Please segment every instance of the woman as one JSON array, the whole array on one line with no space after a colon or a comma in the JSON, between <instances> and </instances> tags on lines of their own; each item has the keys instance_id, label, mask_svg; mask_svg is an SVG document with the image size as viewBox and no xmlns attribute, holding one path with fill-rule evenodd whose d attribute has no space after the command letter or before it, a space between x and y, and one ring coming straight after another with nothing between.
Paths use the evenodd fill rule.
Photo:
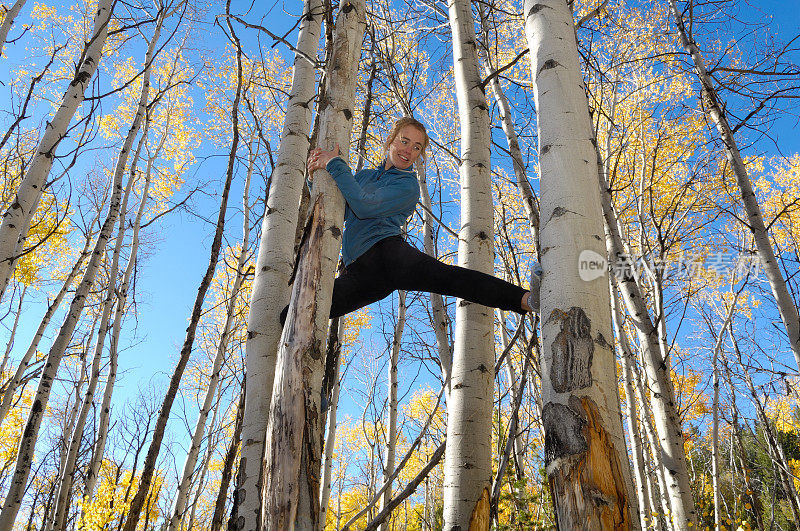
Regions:
<instances>
[{"instance_id":1,"label":"woman","mask_svg":"<svg viewBox=\"0 0 800 531\"><path fill-rule=\"evenodd\" d=\"M447 265L421 252L404 241L401 235L402 227L415 210L420 193L413 165L424 153L429 141L425 127L414 118L404 117L397 121L389 133L384 145L386 157L380 166L353 174L347 164L338 154L338 144L335 151L327 151L317 148L310 152L308 162L309 179L313 179L313 172L324 168L331 174L347 203L342 246L343 269L335 281L330 318L339 317L384 298L395 290L422 291L454 296L483 305L521 313L539 310L538 292L540 269L533 271L531 292L490 275L456 266ZM281 322L285 320L288 307L281 313Z\"/></svg>"}]
</instances>

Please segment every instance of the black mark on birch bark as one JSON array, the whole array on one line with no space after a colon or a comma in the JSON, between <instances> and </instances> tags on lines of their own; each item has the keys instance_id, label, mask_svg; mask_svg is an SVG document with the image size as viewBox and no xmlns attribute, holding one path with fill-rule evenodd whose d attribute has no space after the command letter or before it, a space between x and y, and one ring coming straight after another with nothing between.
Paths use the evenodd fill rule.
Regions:
<instances>
[{"instance_id":1,"label":"black mark on birch bark","mask_svg":"<svg viewBox=\"0 0 800 531\"><path fill-rule=\"evenodd\" d=\"M544 9L550 7L542 4L534 4L536 5L532 6L527 15L529 17L535 14Z\"/></svg>"},{"instance_id":2,"label":"black mark on birch bark","mask_svg":"<svg viewBox=\"0 0 800 531\"><path fill-rule=\"evenodd\" d=\"M594 345L591 335L591 323L583 309L579 307L573 307L567 312L554 312L549 318L560 321L560 330L551 346L552 356L552 363L549 376L554 389L557 393L564 393L592 386L591 366L593 357Z\"/></svg>"},{"instance_id":3,"label":"black mark on birch bark","mask_svg":"<svg viewBox=\"0 0 800 531\"><path fill-rule=\"evenodd\" d=\"M560 64L560 63L552 59L548 59L550 60L545 61L542 66L539 70L537 74L537 75L545 70L554 68L561 65Z\"/></svg>"},{"instance_id":4,"label":"black mark on birch bark","mask_svg":"<svg viewBox=\"0 0 800 531\"><path fill-rule=\"evenodd\" d=\"M582 431L587 421L579 414L581 410L579 402L577 412L571 407L562 404L550 402L544 406L542 415L545 432L545 465L547 466L555 460L585 452L589 448ZM579 399L572 397L570 402L579 401Z\"/></svg>"}]
</instances>

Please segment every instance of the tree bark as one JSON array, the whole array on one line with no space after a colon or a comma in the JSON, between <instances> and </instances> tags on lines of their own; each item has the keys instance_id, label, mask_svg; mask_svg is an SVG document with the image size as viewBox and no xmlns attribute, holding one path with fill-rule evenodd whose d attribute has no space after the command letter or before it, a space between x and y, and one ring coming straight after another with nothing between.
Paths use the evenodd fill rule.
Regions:
<instances>
[{"instance_id":1,"label":"tree bark","mask_svg":"<svg viewBox=\"0 0 800 531\"><path fill-rule=\"evenodd\" d=\"M398 390L398 368L400 347L406 318L406 292L402 290L398 292L398 315L392 343L388 371L387 429L386 442L386 455L384 467L383 482L389 484L384 491L381 508L387 507L392 499L392 482L391 477L395 468L395 460L397 436ZM389 531L387 524L381 524L380 531Z\"/></svg>"},{"instance_id":2,"label":"tree bark","mask_svg":"<svg viewBox=\"0 0 800 531\"><path fill-rule=\"evenodd\" d=\"M9 10L3 6L3 10L5 11L5 15L3 19L2 25L0 25L0 54L1 54L7 39L8 34L17 16L27 0L17 0Z\"/></svg>"},{"instance_id":3,"label":"tree bark","mask_svg":"<svg viewBox=\"0 0 800 531\"><path fill-rule=\"evenodd\" d=\"M290 528L308 530L320 528L320 477L322 429L320 402L325 361L325 343L335 270L339 255L344 214L344 201L333 180L325 170L319 170L315 171L311 215L306 241L301 249L285 327L280 341L265 445L260 530L274 530ZM330 150L338 144L346 158L351 134L356 78L366 17L364 0L355 0L342 3L334 31L333 51L326 72L325 100L320 102L320 146Z\"/></svg>"},{"instance_id":4,"label":"tree bark","mask_svg":"<svg viewBox=\"0 0 800 531\"><path fill-rule=\"evenodd\" d=\"M530 47L534 96L538 118L539 160L541 171L541 256L544 273L541 294L543 350L541 359L545 463L559 529L629 529L639 527L638 503L634 495L622 426L613 347L609 342L612 337L608 277L604 271L582 278L578 267L585 253L602 258L605 254L601 205L597 181L597 154L580 67L574 23L566 0L525 0L524 7L526 36Z\"/></svg>"},{"instance_id":5,"label":"tree bark","mask_svg":"<svg viewBox=\"0 0 800 531\"><path fill-rule=\"evenodd\" d=\"M257 529L257 519L261 506L260 492L262 460L275 368L276 357L281 330L279 314L289 300L289 280L292 270L295 251L294 246L299 203L303 186L309 143L308 137L315 89L314 66L303 56L296 53L291 87L275 169L272 175L263 224L251 294L246 345L246 371L252 384L247 386L242 431L241 455L236 489L237 505L237 529L251 531ZM322 17L322 0L307 0L299 32L297 47L307 57L316 58Z\"/></svg>"},{"instance_id":6,"label":"tree bark","mask_svg":"<svg viewBox=\"0 0 800 531\"><path fill-rule=\"evenodd\" d=\"M492 467L491 425L492 420L494 371L493 318L492 309L460 299L457 304L450 393L447 398L448 414L444 490L444 529L451 531L458 529L489 529ZM461 189L461 227L459 235L458 261L460 266L490 274L493 270L493 211L490 166L490 120L484 91L481 86L474 23L470 3L465 0L451 0L448 4L453 46L453 60L461 139L461 159L459 169Z\"/></svg>"},{"instance_id":7,"label":"tree bark","mask_svg":"<svg viewBox=\"0 0 800 531\"><path fill-rule=\"evenodd\" d=\"M0 227L0 300L16 267L16 260L23 249L31 221L39 203L44 185L53 163L58 145L66 135L69 124L78 107L84 99L84 93L100 60L102 49L106 41L109 22L116 0L100 0L95 14L93 32L85 46L74 76L65 93L61 105L54 115L53 120L46 125L45 131L13 201L4 213Z\"/></svg>"},{"instance_id":8,"label":"tree bark","mask_svg":"<svg viewBox=\"0 0 800 531\"><path fill-rule=\"evenodd\" d=\"M752 232L758 256L770 285L778 310L787 332L790 347L794 355L797 366L800 368L800 316L778 265L769 235L746 167L722 104L719 99L711 76L707 70L705 61L696 43L686 31L682 15L678 9L676 0L668 0L676 24L682 45L692 59L696 73L701 85L701 92L704 109L716 127L724 146L726 157L733 171L747 216L748 222L747 228Z\"/></svg>"}]
</instances>

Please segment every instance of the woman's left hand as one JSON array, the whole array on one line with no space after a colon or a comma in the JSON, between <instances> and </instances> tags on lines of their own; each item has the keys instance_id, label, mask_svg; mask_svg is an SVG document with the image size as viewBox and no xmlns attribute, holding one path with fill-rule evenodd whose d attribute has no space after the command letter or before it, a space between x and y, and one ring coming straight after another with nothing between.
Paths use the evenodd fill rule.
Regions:
<instances>
[{"instance_id":1,"label":"woman's left hand","mask_svg":"<svg viewBox=\"0 0 800 531\"><path fill-rule=\"evenodd\" d=\"M319 169L324 169L329 161L338 156L339 156L339 145L336 144L334 151L326 151L319 148L312 149L309 154L307 166L308 168L309 178L312 178L313 172Z\"/></svg>"}]
</instances>

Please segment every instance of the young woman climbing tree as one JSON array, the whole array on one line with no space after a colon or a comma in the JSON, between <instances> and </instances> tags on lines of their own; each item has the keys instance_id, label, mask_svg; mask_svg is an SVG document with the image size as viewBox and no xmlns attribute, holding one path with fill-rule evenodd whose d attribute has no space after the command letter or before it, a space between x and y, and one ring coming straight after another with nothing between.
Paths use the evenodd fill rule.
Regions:
<instances>
[{"instance_id":1,"label":"young woman climbing tree","mask_svg":"<svg viewBox=\"0 0 800 531\"><path fill-rule=\"evenodd\" d=\"M313 172L324 168L330 173L346 201L345 225L342 243L343 270L335 280L330 318L341 316L384 298L395 290L422 291L457 297L487 306L522 313L539 311L539 288L541 271L537 264L532 272L530 291L484 273L443 263L411 246L401 237L402 227L413 213L420 196L419 185L412 165L424 154L429 142L425 126L411 116L397 120L384 142L385 158L379 166L353 174L346 162L338 154L338 144L335 151L311 150L308 160L309 180L313 179ZM288 305L281 314L281 323L286 319Z\"/></svg>"}]
</instances>

